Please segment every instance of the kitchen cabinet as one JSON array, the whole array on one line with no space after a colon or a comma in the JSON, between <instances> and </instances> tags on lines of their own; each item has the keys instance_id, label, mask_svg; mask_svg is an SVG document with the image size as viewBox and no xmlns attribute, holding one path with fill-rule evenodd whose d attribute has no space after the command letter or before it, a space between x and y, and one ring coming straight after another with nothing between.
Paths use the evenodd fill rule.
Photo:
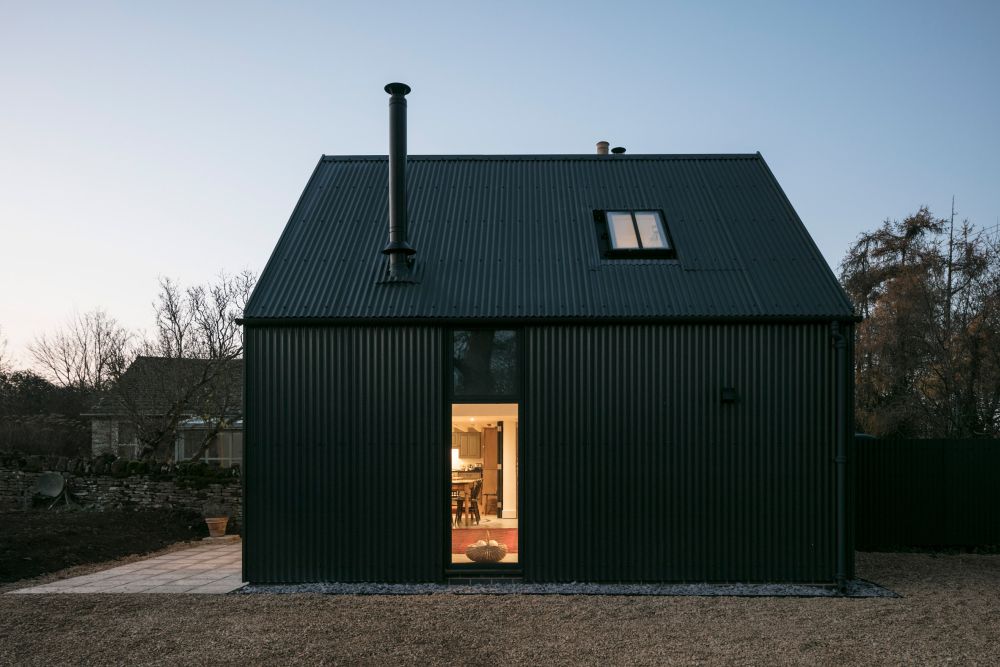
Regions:
<instances>
[{"instance_id":1,"label":"kitchen cabinet","mask_svg":"<svg viewBox=\"0 0 1000 667\"><path fill-rule=\"evenodd\" d=\"M459 458L480 458L482 455L482 447L481 434L478 432L452 432L452 449L459 449Z\"/></svg>"}]
</instances>

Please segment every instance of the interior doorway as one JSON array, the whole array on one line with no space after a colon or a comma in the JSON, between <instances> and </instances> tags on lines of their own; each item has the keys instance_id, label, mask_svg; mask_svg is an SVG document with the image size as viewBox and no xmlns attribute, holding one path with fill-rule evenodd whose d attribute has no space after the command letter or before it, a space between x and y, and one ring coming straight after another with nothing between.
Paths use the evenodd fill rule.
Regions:
<instances>
[{"instance_id":1,"label":"interior doorway","mask_svg":"<svg viewBox=\"0 0 1000 667\"><path fill-rule=\"evenodd\" d=\"M453 403L451 418L451 495L450 564L476 564L487 566L497 563L518 563L518 405L514 403Z\"/></svg>"}]
</instances>

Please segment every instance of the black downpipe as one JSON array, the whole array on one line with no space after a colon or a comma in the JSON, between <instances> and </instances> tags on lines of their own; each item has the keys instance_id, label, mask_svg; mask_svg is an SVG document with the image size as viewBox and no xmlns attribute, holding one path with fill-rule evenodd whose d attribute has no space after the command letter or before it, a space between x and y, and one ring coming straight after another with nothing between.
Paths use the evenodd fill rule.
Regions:
<instances>
[{"instance_id":1,"label":"black downpipe","mask_svg":"<svg viewBox=\"0 0 1000 667\"><path fill-rule=\"evenodd\" d=\"M838 592L846 593L847 547L847 512L846 467L847 463L846 448L846 394L847 371L845 364L846 339L840 330L840 323L834 322L831 327L831 335L835 353L835 383L836 405L835 428L836 450L836 571L835 575Z\"/></svg>"},{"instance_id":2,"label":"black downpipe","mask_svg":"<svg viewBox=\"0 0 1000 667\"><path fill-rule=\"evenodd\" d=\"M401 83L390 83L383 88L391 96L389 102L389 242L381 252L389 256L389 279L407 281L410 274L411 256L417 251L408 244L407 231L406 175L407 147L406 134L407 130L406 115L407 103L405 97L411 90L408 85Z\"/></svg>"}]
</instances>

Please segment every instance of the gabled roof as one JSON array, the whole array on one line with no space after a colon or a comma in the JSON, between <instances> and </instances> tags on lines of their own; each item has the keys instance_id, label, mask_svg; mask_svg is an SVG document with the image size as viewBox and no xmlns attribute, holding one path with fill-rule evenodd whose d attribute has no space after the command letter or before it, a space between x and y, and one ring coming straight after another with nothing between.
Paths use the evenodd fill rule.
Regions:
<instances>
[{"instance_id":1,"label":"gabled roof","mask_svg":"<svg viewBox=\"0 0 1000 667\"><path fill-rule=\"evenodd\" d=\"M385 156L322 157L306 187L245 310L246 320L289 319L366 320L388 318L425 319L534 319L845 318L854 316L851 304L760 154L740 155L655 155L409 156L407 190L410 244L417 250L413 285L384 283L387 260L380 252L387 242L387 160ZM599 246L593 211L619 209L662 209L678 259L604 259Z\"/></svg>"},{"instance_id":2,"label":"gabled roof","mask_svg":"<svg viewBox=\"0 0 1000 667\"><path fill-rule=\"evenodd\" d=\"M148 415L163 415L182 397L190 395L185 411L193 412L211 396L212 404L227 407L228 416L242 415L243 359L234 359L223 362L200 359L138 356L122 375L117 384L92 410L91 415L123 415L133 411ZM204 381L207 376L208 381L201 390L192 393L190 389ZM224 367L217 371L209 367L213 363L223 363Z\"/></svg>"}]
</instances>

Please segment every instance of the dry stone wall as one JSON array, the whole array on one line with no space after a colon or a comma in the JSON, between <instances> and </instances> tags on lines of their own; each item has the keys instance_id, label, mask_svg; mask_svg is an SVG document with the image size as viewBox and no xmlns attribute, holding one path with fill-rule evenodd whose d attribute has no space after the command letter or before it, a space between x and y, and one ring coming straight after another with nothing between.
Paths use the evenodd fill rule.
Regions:
<instances>
[{"instance_id":1,"label":"dry stone wall","mask_svg":"<svg viewBox=\"0 0 1000 667\"><path fill-rule=\"evenodd\" d=\"M242 485L237 470L223 479L207 479L203 476L185 474L184 468L165 464L153 464L153 471L135 472L136 464L120 459L113 461L102 459L70 459L50 457L0 456L0 509L15 509L27 507L31 502L30 492L42 472L59 472L66 480L73 497L86 507L97 510L114 509L175 509L203 514L209 509L221 508L237 526L242 526Z\"/></svg>"}]
</instances>

